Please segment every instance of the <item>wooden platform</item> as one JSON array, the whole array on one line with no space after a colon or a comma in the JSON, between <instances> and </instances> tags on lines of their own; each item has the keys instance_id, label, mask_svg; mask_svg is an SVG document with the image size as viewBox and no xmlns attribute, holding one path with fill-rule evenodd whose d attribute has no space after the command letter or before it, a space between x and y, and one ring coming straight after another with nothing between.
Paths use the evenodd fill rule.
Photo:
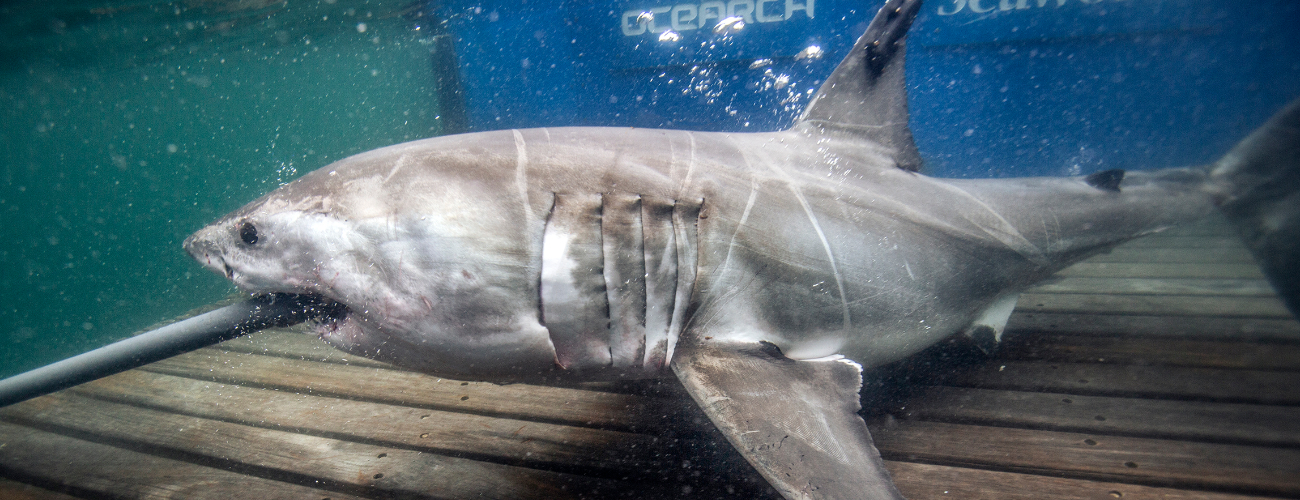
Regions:
<instances>
[{"instance_id":1,"label":"wooden platform","mask_svg":"<svg viewBox=\"0 0 1300 500\"><path fill-rule=\"evenodd\" d=\"M304 334L268 331L0 410L0 498L771 498L776 496L706 421L673 380L563 387L472 383L425 376L342 355ZM872 371L865 398L871 430L901 490L911 499L1163 499L1300 498L1300 327L1273 295L1244 249L1218 225L1207 224L1136 241L1060 273L1062 278L1023 295L1000 353L988 358L960 341L948 342L898 365Z\"/></svg>"}]
</instances>

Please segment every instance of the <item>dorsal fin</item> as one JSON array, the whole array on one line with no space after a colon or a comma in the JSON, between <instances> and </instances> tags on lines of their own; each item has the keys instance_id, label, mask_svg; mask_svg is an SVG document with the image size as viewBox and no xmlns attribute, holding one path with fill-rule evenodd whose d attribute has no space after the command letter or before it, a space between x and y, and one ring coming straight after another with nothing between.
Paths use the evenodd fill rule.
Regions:
<instances>
[{"instance_id":1,"label":"dorsal fin","mask_svg":"<svg viewBox=\"0 0 1300 500\"><path fill-rule=\"evenodd\" d=\"M900 168L913 171L920 170L921 160L908 125L908 111L904 72L904 39L920 7L921 0L889 0L881 9L850 52L821 87L795 126L831 129L871 140L895 151L894 156Z\"/></svg>"}]
</instances>

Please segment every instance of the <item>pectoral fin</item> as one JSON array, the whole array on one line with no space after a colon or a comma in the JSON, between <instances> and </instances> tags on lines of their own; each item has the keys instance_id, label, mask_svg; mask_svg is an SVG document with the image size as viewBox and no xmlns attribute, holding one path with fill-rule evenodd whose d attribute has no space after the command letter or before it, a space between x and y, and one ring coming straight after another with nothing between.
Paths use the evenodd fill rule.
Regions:
<instances>
[{"instance_id":1,"label":"pectoral fin","mask_svg":"<svg viewBox=\"0 0 1300 500\"><path fill-rule=\"evenodd\" d=\"M784 357L775 345L768 343L747 344L696 344L678 352L671 366L686 389L722 433L769 482L788 499L903 499L893 484L863 420L858 414L862 367L845 359L826 361L797 361Z\"/></svg>"}]
</instances>

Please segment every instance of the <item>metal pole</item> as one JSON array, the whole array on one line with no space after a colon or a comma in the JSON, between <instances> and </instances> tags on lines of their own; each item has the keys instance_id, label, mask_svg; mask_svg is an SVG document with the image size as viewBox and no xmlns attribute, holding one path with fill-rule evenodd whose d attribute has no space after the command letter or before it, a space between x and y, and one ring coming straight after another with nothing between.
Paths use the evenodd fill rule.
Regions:
<instances>
[{"instance_id":1,"label":"metal pole","mask_svg":"<svg viewBox=\"0 0 1300 500\"><path fill-rule=\"evenodd\" d=\"M341 305L322 303L318 297L288 294L266 294L193 317L30 371L0 381L0 407L6 406L221 342L267 328L289 326L319 315L328 315Z\"/></svg>"}]
</instances>

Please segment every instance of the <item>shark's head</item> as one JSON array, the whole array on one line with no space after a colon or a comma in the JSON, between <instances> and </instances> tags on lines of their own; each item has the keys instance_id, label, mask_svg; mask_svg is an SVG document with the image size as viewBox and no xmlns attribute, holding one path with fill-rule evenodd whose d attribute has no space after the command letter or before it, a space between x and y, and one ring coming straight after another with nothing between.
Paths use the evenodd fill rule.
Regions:
<instances>
[{"instance_id":1,"label":"shark's head","mask_svg":"<svg viewBox=\"0 0 1300 500\"><path fill-rule=\"evenodd\" d=\"M338 227L339 220L326 213L314 213L297 210L276 210L266 207L266 200L250 205L200 230L185 240L184 247L201 265L226 277L242 290L252 293L282 292L299 293L317 293L322 290L314 271L322 266L313 259L315 252L303 251L325 245L347 244L354 232Z\"/></svg>"},{"instance_id":2,"label":"shark's head","mask_svg":"<svg viewBox=\"0 0 1300 500\"><path fill-rule=\"evenodd\" d=\"M398 165L406 161L400 150L351 158L314 172L259 199L196 232L183 243L186 250L203 266L226 277L242 290L252 293L291 293L315 295L343 306L335 316L320 319L316 329L321 338L345 351L433 373L491 379L538 373L554 367L555 352L538 315L534 254L540 246L528 235L541 232L530 227L521 206L483 207L483 178L470 183L429 173L428 165L407 167L424 171L421 175L393 176L394 168L375 168L377 163Z\"/></svg>"}]
</instances>

